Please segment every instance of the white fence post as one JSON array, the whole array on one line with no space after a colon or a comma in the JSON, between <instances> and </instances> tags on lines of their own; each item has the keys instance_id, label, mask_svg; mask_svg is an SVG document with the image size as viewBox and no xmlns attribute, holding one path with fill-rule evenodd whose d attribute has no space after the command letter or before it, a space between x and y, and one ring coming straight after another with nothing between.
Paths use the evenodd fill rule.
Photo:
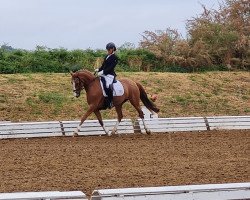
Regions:
<instances>
[{"instance_id":1,"label":"white fence post","mask_svg":"<svg viewBox=\"0 0 250 200\"><path fill-rule=\"evenodd\" d=\"M144 119L158 118L158 114L156 113L152 113L144 106L141 107L141 108L144 114Z\"/></svg>"}]
</instances>

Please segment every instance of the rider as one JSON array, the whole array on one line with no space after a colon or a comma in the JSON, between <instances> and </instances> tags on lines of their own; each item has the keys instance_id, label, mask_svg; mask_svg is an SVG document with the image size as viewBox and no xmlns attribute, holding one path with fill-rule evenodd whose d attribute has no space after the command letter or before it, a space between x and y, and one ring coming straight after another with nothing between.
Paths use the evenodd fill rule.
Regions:
<instances>
[{"instance_id":1,"label":"rider","mask_svg":"<svg viewBox=\"0 0 250 200\"><path fill-rule=\"evenodd\" d=\"M110 109L113 105L112 106L113 94L112 85L115 80L116 74L114 70L118 62L118 58L115 54L116 48L115 44L112 42L111 42L106 45L106 49L108 54L105 57L101 67L95 70L96 71L98 76L100 76L102 80L104 83L104 90L108 97L108 106Z\"/></svg>"}]
</instances>

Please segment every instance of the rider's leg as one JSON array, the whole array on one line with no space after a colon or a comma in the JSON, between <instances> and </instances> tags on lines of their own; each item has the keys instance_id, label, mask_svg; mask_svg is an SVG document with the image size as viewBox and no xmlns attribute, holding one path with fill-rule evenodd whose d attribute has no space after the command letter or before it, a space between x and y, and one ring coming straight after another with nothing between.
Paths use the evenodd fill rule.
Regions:
<instances>
[{"instance_id":1,"label":"rider's leg","mask_svg":"<svg viewBox=\"0 0 250 200\"><path fill-rule=\"evenodd\" d=\"M111 83L109 86L108 92L107 96L108 95L109 103L109 107L110 109L113 105L112 101L113 103L113 87Z\"/></svg>"},{"instance_id":2,"label":"rider's leg","mask_svg":"<svg viewBox=\"0 0 250 200\"><path fill-rule=\"evenodd\" d=\"M105 76L105 78L107 91L107 93L105 89L105 91L108 97L109 103L109 107L110 109L113 105L112 106L113 96L113 90L112 85L114 80L114 76L110 75L109 75Z\"/></svg>"},{"instance_id":3,"label":"rider's leg","mask_svg":"<svg viewBox=\"0 0 250 200\"><path fill-rule=\"evenodd\" d=\"M101 80L103 84L103 88L105 92L105 93L108 97L109 93L109 88L107 87L107 83L106 76L101 76ZM105 107L108 106L109 108L110 103L109 98L105 97L105 101L104 105Z\"/></svg>"},{"instance_id":4,"label":"rider's leg","mask_svg":"<svg viewBox=\"0 0 250 200\"><path fill-rule=\"evenodd\" d=\"M106 94L109 95L107 94L108 92L107 82L104 76L101 76L101 79L103 83L103 87Z\"/></svg>"}]
</instances>

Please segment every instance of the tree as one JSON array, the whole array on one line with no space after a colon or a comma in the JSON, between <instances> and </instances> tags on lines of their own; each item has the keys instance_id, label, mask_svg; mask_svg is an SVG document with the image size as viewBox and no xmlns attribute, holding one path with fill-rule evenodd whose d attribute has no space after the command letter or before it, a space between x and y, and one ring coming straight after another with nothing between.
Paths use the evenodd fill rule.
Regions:
<instances>
[{"instance_id":1,"label":"tree","mask_svg":"<svg viewBox=\"0 0 250 200\"><path fill-rule=\"evenodd\" d=\"M14 49L14 48L5 43L2 45L1 44L1 49L4 51L13 51Z\"/></svg>"},{"instance_id":2,"label":"tree","mask_svg":"<svg viewBox=\"0 0 250 200\"><path fill-rule=\"evenodd\" d=\"M166 63L168 63L169 57L173 53L173 49L177 42L181 40L181 36L178 32L177 30L171 29L169 28L164 31L160 30L155 31L157 32L149 31L145 31L143 37L143 38L140 42L140 46L143 48L148 50L154 54L159 58L161 59Z\"/></svg>"},{"instance_id":3,"label":"tree","mask_svg":"<svg viewBox=\"0 0 250 200\"><path fill-rule=\"evenodd\" d=\"M134 50L135 48L135 44L129 42L125 42L125 43L121 45L118 49L122 51L123 50Z\"/></svg>"},{"instance_id":4,"label":"tree","mask_svg":"<svg viewBox=\"0 0 250 200\"><path fill-rule=\"evenodd\" d=\"M225 0L225 2L220 4L220 8L217 10L209 10L203 5L203 13L199 16L187 21L187 31L188 29L190 43L193 44L201 40L205 43L213 60L214 64L231 65L234 67L238 67L243 68L249 67L249 46L250 25L249 27L250 19L250 2L247 0Z\"/></svg>"}]
</instances>

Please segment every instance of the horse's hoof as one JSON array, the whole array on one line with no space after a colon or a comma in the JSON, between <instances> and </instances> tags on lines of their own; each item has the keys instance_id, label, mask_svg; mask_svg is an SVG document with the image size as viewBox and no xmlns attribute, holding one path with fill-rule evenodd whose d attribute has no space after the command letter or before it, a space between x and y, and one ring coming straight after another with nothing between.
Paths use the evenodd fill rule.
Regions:
<instances>
[{"instance_id":1,"label":"horse's hoof","mask_svg":"<svg viewBox=\"0 0 250 200\"><path fill-rule=\"evenodd\" d=\"M74 132L73 135L73 137L77 137L78 135L78 133Z\"/></svg>"},{"instance_id":2,"label":"horse's hoof","mask_svg":"<svg viewBox=\"0 0 250 200\"><path fill-rule=\"evenodd\" d=\"M146 133L149 135L151 135L151 131L150 130L146 130Z\"/></svg>"},{"instance_id":3,"label":"horse's hoof","mask_svg":"<svg viewBox=\"0 0 250 200\"><path fill-rule=\"evenodd\" d=\"M108 132L106 135L110 137L112 134L111 132Z\"/></svg>"}]
</instances>

